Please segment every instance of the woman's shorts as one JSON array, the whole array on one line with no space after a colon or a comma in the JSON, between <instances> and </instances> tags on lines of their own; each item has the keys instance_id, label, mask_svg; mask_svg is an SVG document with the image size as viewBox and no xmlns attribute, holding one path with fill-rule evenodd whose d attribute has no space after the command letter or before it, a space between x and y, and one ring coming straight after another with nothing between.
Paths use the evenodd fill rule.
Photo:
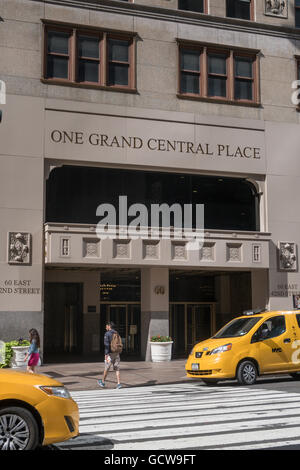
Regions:
<instances>
[{"instance_id":1,"label":"woman's shorts","mask_svg":"<svg viewBox=\"0 0 300 470\"><path fill-rule=\"evenodd\" d=\"M39 353L31 353L28 363L28 366L37 366L39 361Z\"/></svg>"}]
</instances>

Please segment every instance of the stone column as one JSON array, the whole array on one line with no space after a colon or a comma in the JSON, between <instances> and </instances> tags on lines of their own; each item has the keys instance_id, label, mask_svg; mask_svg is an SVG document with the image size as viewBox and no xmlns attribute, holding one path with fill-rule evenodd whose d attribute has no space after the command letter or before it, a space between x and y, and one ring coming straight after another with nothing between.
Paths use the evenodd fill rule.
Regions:
<instances>
[{"instance_id":1,"label":"stone column","mask_svg":"<svg viewBox=\"0 0 300 470\"><path fill-rule=\"evenodd\" d=\"M169 272L168 268L149 267L141 269L141 357L146 361L151 361L151 355L149 341L150 337L157 334L164 335L169 335Z\"/></svg>"}]
</instances>

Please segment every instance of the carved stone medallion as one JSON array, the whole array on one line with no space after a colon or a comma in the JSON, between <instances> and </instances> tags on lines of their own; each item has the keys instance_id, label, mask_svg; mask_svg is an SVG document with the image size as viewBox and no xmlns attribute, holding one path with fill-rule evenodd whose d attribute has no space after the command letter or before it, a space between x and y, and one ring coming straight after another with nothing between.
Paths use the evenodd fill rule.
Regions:
<instances>
[{"instance_id":1,"label":"carved stone medallion","mask_svg":"<svg viewBox=\"0 0 300 470\"><path fill-rule=\"evenodd\" d=\"M279 268L280 270L289 271L296 271L297 269L297 261L296 244L292 242L279 242Z\"/></svg>"},{"instance_id":2,"label":"carved stone medallion","mask_svg":"<svg viewBox=\"0 0 300 470\"><path fill-rule=\"evenodd\" d=\"M288 16L288 0L265 0L265 14L268 15L287 18Z\"/></svg>"},{"instance_id":3,"label":"carved stone medallion","mask_svg":"<svg viewBox=\"0 0 300 470\"><path fill-rule=\"evenodd\" d=\"M31 234L26 232L8 232L8 263L11 264L27 265L31 263Z\"/></svg>"}]
</instances>

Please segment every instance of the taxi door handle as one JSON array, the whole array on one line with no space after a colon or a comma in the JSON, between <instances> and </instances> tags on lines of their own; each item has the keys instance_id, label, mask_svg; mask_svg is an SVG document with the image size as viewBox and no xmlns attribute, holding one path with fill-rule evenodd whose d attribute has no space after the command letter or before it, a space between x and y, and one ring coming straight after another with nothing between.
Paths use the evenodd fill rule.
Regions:
<instances>
[{"instance_id":1,"label":"taxi door handle","mask_svg":"<svg viewBox=\"0 0 300 470\"><path fill-rule=\"evenodd\" d=\"M285 338L284 341L284 343L290 343L291 341L291 339L289 338Z\"/></svg>"}]
</instances>

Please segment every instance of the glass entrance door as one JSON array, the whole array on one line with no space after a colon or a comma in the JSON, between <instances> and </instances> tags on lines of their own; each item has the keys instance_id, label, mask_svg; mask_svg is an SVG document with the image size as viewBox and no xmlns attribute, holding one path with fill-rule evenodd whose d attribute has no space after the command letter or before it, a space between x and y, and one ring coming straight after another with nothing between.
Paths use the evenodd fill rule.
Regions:
<instances>
[{"instance_id":1,"label":"glass entrance door","mask_svg":"<svg viewBox=\"0 0 300 470\"><path fill-rule=\"evenodd\" d=\"M197 304L191 303L170 303L170 335L173 339L173 354L178 357L187 355L195 344L212 336L215 331L215 323L214 304L210 303L201 303Z\"/></svg>"},{"instance_id":2,"label":"glass entrance door","mask_svg":"<svg viewBox=\"0 0 300 470\"><path fill-rule=\"evenodd\" d=\"M123 354L139 356L140 352L140 303L101 303L101 329L103 334L101 335L103 338L105 331L105 323L111 321L115 324L116 329L119 333L122 339L123 345Z\"/></svg>"},{"instance_id":3,"label":"glass entrance door","mask_svg":"<svg viewBox=\"0 0 300 470\"><path fill-rule=\"evenodd\" d=\"M190 351L195 344L210 337L212 332L211 323L211 305L187 305L187 350Z\"/></svg>"}]
</instances>

